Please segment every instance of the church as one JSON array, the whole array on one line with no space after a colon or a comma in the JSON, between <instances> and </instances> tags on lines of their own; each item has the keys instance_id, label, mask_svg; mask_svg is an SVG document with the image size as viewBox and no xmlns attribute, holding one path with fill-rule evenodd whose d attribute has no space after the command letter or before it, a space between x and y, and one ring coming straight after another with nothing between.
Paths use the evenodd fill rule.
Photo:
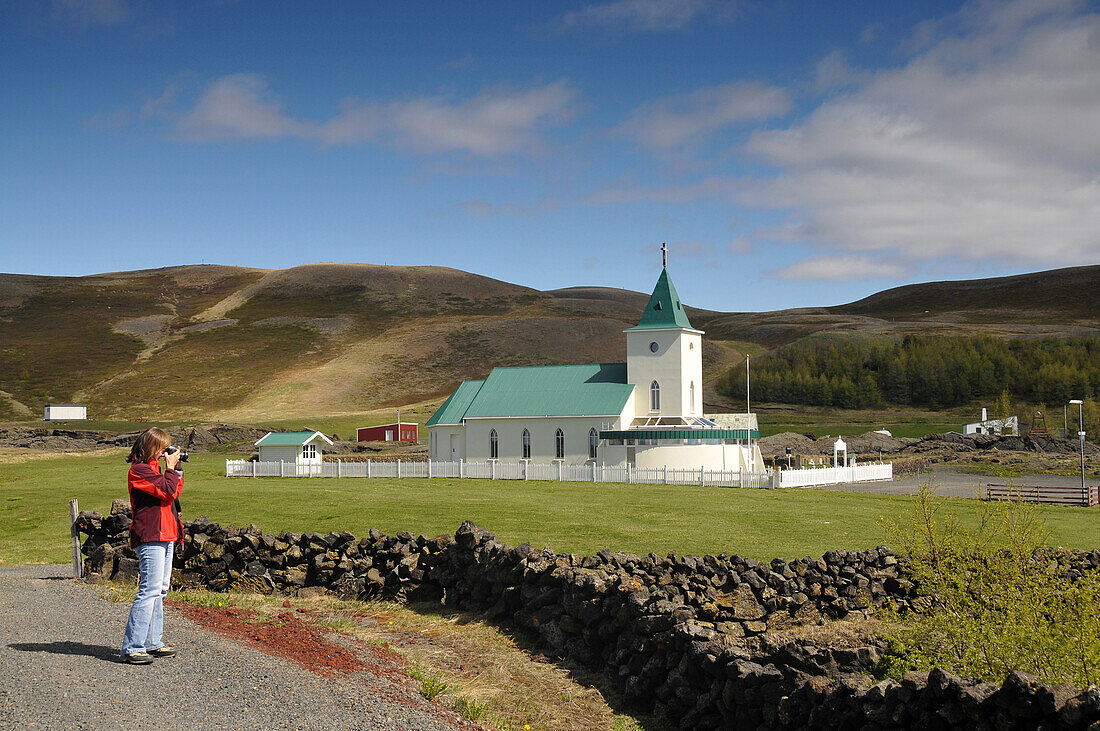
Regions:
<instances>
[{"instance_id":1,"label":"church","mask_svg":"<svg viewBox=\"0 0 1100 731\"><path fill-rule=\"evenodd\" d=\"M582 464L765 472L764 462L754 440L760 438L755 414L703 414L702 393L702 331L692 327L667 270L667 259L639 323L626 331L626 362L593 364L494 368L485 379L463 381L426 423L429 434L429 457L434 461L484 461Z\"/></svg>"}]
</instances>

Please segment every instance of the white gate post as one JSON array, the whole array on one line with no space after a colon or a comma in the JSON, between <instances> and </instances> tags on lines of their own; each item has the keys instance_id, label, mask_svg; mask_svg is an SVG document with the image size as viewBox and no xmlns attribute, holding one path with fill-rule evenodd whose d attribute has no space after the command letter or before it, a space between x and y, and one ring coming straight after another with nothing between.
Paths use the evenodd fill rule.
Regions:
<instances>
[{"instance_id":1,"label":"white gate post","mask_svg":"<svg viewBox=\"0 0 1100 731\"><path fill-rule=\"evenodd\" d=\"M668 468L666 463L664 466L663 464L663 482L665 485L669 484L668 481Z\"/></svg>"},{"instance_id":2,"label":"white gate post","mask_svg":"<svg viewBox=\"0 0 1100 731\"><path fill-rule=\"evenodd\" d=\"M285 477L285 461L280 460L279 465L280 463L280 477Z\"/></svg>"},{"instance_id":3,"label":"white gate post","mask_svg":"<svg viewBox=\"0 0 1100 731\"><path fill-rule=\"evenodd\" d=\"M368 457L367 464L367 468L366 470L367 474L367 478L371 478L371 461Z\"/></svg>"},{"instance_id":4,"label":"white gate post","mask_svg":"<svg viewBox=\"0 0 1100 731\"><path fill-rule=\"evenodd\" d=\"M342 460L338 459L337 462L337 477L340 478L342 477Z\"/></svg>"},{"instance_id":5,"label":"white gate post","mask_svg":"<svg viewBox=\"0 0 1100 731\"><path fill-rule=\"evenodd\" d=\"M461 457L459 460L459 478L463 478L464 476L463 464L463 460Z\"/></svg>"},{"instance_id":6,"label":"white gate post","mask_svg":"<svg viewBox=\"0 0 1100 731\"><path fill-rule=\"evenodd\" d=\"M596 464L594 461L592 464L592 480L594 483L597 481L596 476Z\"/></svg>"},{"instance_id":7,"label":"white gate post","mask_svg":"<svg viewBox=\"0 0 1100 731\"><path fill-rule=\"evenodd\" d=\"M558 468L558 476L559 482L562 481L563 475L563 466L562 468L563 462L561 461L560 460L557 464Z\"/></svg>"},{"instance_id":8,"label":"white gate post","mask_svg":"<svg viewBox=\"0 0 1100 731\"><path fill-rule=\"evenodd\" d=\"M432 459L428 458L427 463L427 474L428 478L432 478L432 473L431 460Z\"/></svg>"},{"instance_id":9,"label":"white gate post","mask_svg":"<svg viewBox=\"0 0 1100 731\"><path fill-rule=\"evenodd\" d=\"M701 466L700 473L700 484L701 486L705 486L705 466Z\"/></svg>"},{"instance_id":10,"label":"white gate post","mask_svg":"<svg viewBox=\"0 0 1100 731\"><path fill-rule=\"evenodd\" d=\"M628 484L631 484L633 482L632 477L632 472L630 463L628 462L626 466L627 468L627 472Z\"/></svg>"},{"instance_id":11,"label":"white gate post","mask_svg":"<svg viewBox=\"0 0 1100 731\"><path fill-rule=\"evenodd\" d=\"M257 465L258 459L257 462L252 462L252 477L256 477Z\"/></svg>"},{"instance_id":12,"label":"white gate post","mask_svg":"<svg viewBox=\"0 0 1100 731\"><path fill-rule=\"evenodd\" d=\"M496 461L490 460L490 467L491 479L494 480L496 479L495 470Z\"/></svg>"},{"instance_id":13,"label":"white gate post","mask_svg":"<svg viewBox=\"0 0 1100 731\"><path fill-rule=\"evenodd\" d=\"M401 477L401 463L400 459L396 459L396 477L399 478Z\"/></svg>"}]
</instances>

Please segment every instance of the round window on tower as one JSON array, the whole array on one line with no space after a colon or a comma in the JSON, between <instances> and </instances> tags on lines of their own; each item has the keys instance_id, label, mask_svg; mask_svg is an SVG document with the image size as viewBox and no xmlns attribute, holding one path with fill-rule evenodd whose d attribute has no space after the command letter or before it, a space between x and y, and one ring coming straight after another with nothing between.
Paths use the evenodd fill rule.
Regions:
<instances>
[{"instance_id":1,"label":"round window on tower","mask_svg":"<svg viewBox=\"0 0 1100 731\"><path fill-rule=\"evenodd\" d=\"M654 342L651 342L649 347L651 351L651 352L655 353L658 351L659 347L658 343L656 341L652 341Z\"/></svg>"}]
</instances>

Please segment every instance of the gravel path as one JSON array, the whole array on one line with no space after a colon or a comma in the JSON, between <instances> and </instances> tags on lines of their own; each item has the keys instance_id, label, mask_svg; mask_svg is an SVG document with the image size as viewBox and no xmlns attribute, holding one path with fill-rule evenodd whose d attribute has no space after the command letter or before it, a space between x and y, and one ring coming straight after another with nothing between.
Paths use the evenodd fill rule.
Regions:
<instances>
[{"instance_id":1,"label":"gravel path","mask_svg":"<svg viewBox=\"0 0 1100 731\"><path fill-rule=\"evenodd\" d=\"M1080 487L1080 476L1072 476L1041 474L1027 475L1007 479L994 476L955 471L949 468L940 467L933 469L932 475L937 494L944 497L954 497L973 498L989 483L1075 487ZM891 481L877 482L851 483L825 486L821 489L838 491L865 492L884 494L916 494L921 483L929 479L928 473L898 477ZM1086 479L1086 485L1093 485L1097 482L1092 479Z\"/></svg>"},{"instance_id":2,"label":"gravel path","mask_svg":"<svg viewBox=\"0 0 1100 731\"><path fill-rule=\"evenodd\" d=\"M165 637L180 650L180 655L144 667L121 664L117 653L130 604L106 602L92 587L71 579L71 566L0 567L0 728L35 727L52 729L149 728L406 729L471 729L454 712L423 700L412 688L361 671L344 679L330 679L210 633L167 608Z\"/></svg>"}]
</instances>

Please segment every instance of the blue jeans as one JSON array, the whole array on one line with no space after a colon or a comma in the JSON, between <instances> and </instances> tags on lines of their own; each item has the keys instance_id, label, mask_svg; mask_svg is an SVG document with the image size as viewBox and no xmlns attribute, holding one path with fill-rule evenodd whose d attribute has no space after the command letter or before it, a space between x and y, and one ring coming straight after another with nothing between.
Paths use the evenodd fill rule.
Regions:
<instances>
[{"instance_id":1,"label":"blue jeans","mask_svg":"<svg viewBox=\"0 0 1100 731\"><path fill-rule=\"evenodd\" d=\"M137 546L136 551L139 563L139 586L128 618L121 653L126 654L156 650L163 646L162 636L163 626L163 600L168 591L171 579L174 542L148 542Z\"/></svg>"}]
</instances>

